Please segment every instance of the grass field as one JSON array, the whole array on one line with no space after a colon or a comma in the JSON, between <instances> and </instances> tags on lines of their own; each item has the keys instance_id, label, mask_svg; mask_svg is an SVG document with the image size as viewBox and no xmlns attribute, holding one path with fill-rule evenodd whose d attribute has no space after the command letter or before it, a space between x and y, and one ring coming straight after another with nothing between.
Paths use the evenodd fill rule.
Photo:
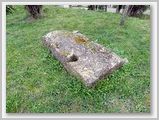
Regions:
<instances>
[{"instance_id":1,"label":"grass field","mask_svg":"<svg viewBox=\"0 0 159 120\"><path fill-rule=\"evenodd\" d=\"M150 112L150 19L141 19L128 17L124 26L119 26L120 16L119 14L95 11L89 11L77 9L66 9L53 6L44 6L43 18L31 22L27 17L27 14L23 6L16 6L16 11L12 14L7 15L6 24L6 37L7 51L6 56L7 62L7 77L6 84L7 82L6 111L8 112L43 113L43 112L66 113L78 112L83 113L94 113L101 112L99 113L126 112ZM42 45L42 36L53 30L70 30L68 31L78 30L93 40L107 47L120 56L128 59L129 63L123 66L123 67L112 74L107 78L97 83L95 87L91 88L85 87L81 81L75 77L70 75L56 59L52 57L46 48Z\"/></svg>"}]
</instances>

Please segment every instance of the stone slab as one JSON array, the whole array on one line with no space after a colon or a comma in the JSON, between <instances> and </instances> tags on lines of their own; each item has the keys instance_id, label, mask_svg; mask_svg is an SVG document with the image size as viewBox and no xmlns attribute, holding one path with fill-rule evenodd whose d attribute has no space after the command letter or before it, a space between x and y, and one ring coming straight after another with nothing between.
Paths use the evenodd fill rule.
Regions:
<instances>
[{"instance_id":1,"label":"stone slab","mask_svg":"<svg viewBox=\"0 0 159 120\"><path fill-rule=\"evenodd\" d=\"M102 79L120 67L125 63L125 59L120 58L119 56L109 50L101 45L90 40L85 36L77 31L72 32L66 31L53 31L43 36L43 42L44 44L52 53L64 66L67 70L68 71L74 74L75 76L80 77L85 84L87 86L91 86L97 81Z\"/></svg>"}]
</instances>

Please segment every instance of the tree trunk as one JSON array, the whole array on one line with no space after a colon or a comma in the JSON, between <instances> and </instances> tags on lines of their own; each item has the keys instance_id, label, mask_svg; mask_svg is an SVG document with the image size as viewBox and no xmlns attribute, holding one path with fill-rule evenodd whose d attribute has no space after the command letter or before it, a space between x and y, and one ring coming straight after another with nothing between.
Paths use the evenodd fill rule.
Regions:
<instances>
[{"instance_id":1,"label":"tree trunk","mask_svg":"<svg viewBox=\"0 0 159 120\"><path fill-rule=\"evenodd\" d=\"M129 9L128 10L128 16L141 16L143 13L149 6L145 5L130 5Z\"/></svg>"},{"instance_id":2,"label":"tree trunk","mask_svg":"<svg viewBox=\"0 0 159 120\"><path fill-rule=\"evenodd\" d=\"M120 24L121 26L124 25L126 18L128 14L129 5L127 5L126 5L124 10L123 8L122 16L121 17Z\"/></svg>"},{"instance_id":3,"label":"tree trunk","mask_svg":"<svg viewBox=\"0 0 159 120\"><path fill-rule=\"evenodd\" d=\"M88 8L88 10L100 10L107 11L107 5L89 5Z\"/></svg>"},{"instance_id":4,"label":"tree trunk","mask_svg":"<svg viewBox=\"0 0 159 120\"><path fill-rule=\"evenodd\" d=\"M88 10L95 10L96 8L96 6L94 5L89 5L88 8Z\"/></svg>"},{"instance_id":5,"label":"tree trunk","mask_svg":"<svg viewBox=\"0 0 159 120\"><path fill-rule=\"evenodd\" d=\"M122 10L123 5L118 5L116 9L116 13L120 13L121 8Z\"/></svg>"},{"instance_id":6,"label":"tree trunk","mask_svg":"<svg viewBox=\"0 0 159 120\"><path fill-rule=\"evenodd\" d=\"M104 5L104 11L107 12L107 5Z\"/></svg>"},{"instance_id":7,"label":"tree trunk","mask_svg":"<svg viewBox=\"0 0 159 120\"><path fill-rule=\"evenodd\" d=\"M25 5L26 10L27 10L30 15L31 17L32 15L32 18L36 19L41 17L41 15L42 5Z\"/></svg>"}]
</instances>

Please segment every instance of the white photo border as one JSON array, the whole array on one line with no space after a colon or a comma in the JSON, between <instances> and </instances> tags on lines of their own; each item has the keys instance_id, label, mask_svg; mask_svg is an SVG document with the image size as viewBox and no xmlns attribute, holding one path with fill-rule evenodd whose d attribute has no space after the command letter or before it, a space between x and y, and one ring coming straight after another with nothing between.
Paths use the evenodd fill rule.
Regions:
<instances>
[{"instance_id":1,"label":"white photo border","mask_svg":"<svg viewBox=\"0 0 159 120\"><path fill-rule=\"evenodd\" d=\"M2 118L157 118L157 2L111 2L91 2L92 5L103 5L101 4L109 5L111 4L116 5L120 4L121 5L127 5L131 4L136 5L151 5L151 54L151 81L152 79L151 88L151 114L147 115L148 114L138 114L140 113L132 114L125 114L123 115L122 113L118 114L114 113L114 114L70 114L42 114L23 114L15 113L17 114L6 113L6 5L28 5L32 4L39 5L71 5L88 5L91 3L89 2L2 2L2 48Z\"/></svg>"}]
</instances>

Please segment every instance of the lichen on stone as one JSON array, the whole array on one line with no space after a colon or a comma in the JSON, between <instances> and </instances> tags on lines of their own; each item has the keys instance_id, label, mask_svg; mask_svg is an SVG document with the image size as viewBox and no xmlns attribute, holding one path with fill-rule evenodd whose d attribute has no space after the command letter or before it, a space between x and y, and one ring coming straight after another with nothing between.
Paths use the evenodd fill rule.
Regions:
<instances>
[{"instance_id":1,"label":"lichen on stone","mask_svg":"<svg viewBox=\"0 0 159 120\"><path fill-rule=\"evenodd\" d=\"M76 35L74 38L75 42L78 44L86 44L88 41L88 39L87 39L82 36Z\"/></svg>"},{"instance_id":2,"label":"lichen on stone","mask_svg":"<svg viewBox=\"0 0 159 120\"><path fill-rule=\"evenodd\" d=\"M60 54L63 56L67 57L70 53L70 52L64 50L59 52L61 53Z\"/></svg>"}]
</instances>

